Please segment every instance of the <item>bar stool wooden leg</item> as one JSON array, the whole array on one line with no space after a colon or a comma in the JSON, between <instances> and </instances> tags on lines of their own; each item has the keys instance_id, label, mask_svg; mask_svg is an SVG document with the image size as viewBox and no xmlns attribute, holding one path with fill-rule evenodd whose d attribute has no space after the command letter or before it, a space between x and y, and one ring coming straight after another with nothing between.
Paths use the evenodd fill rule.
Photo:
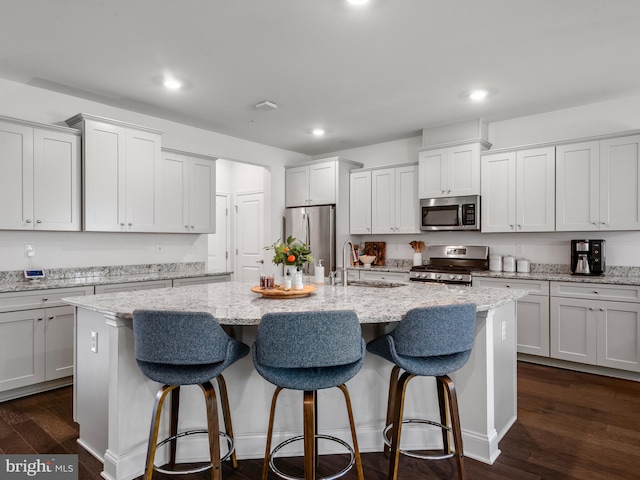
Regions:
<instances>
[{"instance_id":1,"label":"bar stool wooden leg","mask_svg":"<svg viewBox=\"0 0 640 480\"><path fill-rule=\"evenodd\" d=\"M463 457L463 447L460 422L458 410L457 395L453 381L447 376L439 376L441 377L436 377L438 382L442 384L447 394L453 439L455 451L455 456L458 469L458 476L459 480L465 480L465 471Z\"/></svg>"},{"instance_id":2,"label":"bar stool wooden leg","mask_svg":"<svg viewBox=\"0 0 640 480\"><path fill-rule=\"evenodd\" d=\"M171 397L170 401L171 405L170 426L170 431L169 436L174 437L177 435L178 425L179 402L180 398L180 387L178 386L171 390ZM170 450L169 465L171 468L175 468L176 460L177 438L174 438L170 443Z\"/></svg>"},{"instance_id":3,"label":"bar stool wooden leg","mask_svg":"<svg viewBox=\"0 0 640 480\"><path fill-rule=\"evenodd\" d=\"M269 460L271 452L271 446L273 431L274 423L274 419L278 395L282 391L283 387L277 387L273 395L271 405L268 428L266 443L266 447L264 459L263 464L263 468L261 480L267 480L269 469Z\"/></svg>"},{"instance_id":4,"label":"bar stool wooden leg","mask_svg":"<svg viewBox=\"0 0 640 480\"><path fill-rule=\"evenodd\" d=\"M221 374L217 377L220 394L220 401L221 403L226 433L235 441L234 437L229 404L227 390L226 386L226 382ZM235 448L231 455L231 462L234 469L238 468L238 464Z\"/></svg>"},{"instance_id":5,"label":"bar stool wooden leg","mask_svg":"<svg viewBox=\"0 0 640 480\"><path fill-rule=\"evenodd\" d=\"M200 386L204 393L207 416L207 422L211 467L211 480L221 480L222 476L220 457L219 424L217 408L217 401L215 391L210 381L200 384Z\"/></svg>"},{"instance_id":6,"label":"bar stool wooden leg","mask_svg":"<svg viewBox=\"0 0 640 480\"><path fill-rule=\"evenodd\" d=\"M146 462L145 472L144 476L145 480L151 480L154 472L154 464L156 449L161 417L162 408L165 399L168 394L178 387L176 386L165 385L157 392L154 405L152 416Z\"/></svg>"},{"instance_id":7,"label":"bar stool wooden leg","mask_svg":"<svg viewBox=\"0 0 640 480\"><path fill-rule=\"evenodd\" d=\"M348 414L352 438L353 447L354 449L355 461L359 480L364 480L363 468L362 465L357 438L355 427L355 422L354 420L350 398L346 385L343 384L338 386L344 395L347 410Z\"/></svg>"},{"instance_id":8,"label":"bar stool wooden leg","mask_svg":"<svg viewBox=\"0 0 640 480\"><path fill-rule=\"evenodd\" d=\"M389 390L388 394L387 411L386 421L385 425L388 425L392 423L394 409L395 397L398 379L400 368L395 364L390 375ZM385 456L388 456L390 448L385 442L384 448L384 452Z\"/></svg>"},{"instance_id":9,"label":"bar stool wooden leg","mask_svg":"<svg viewBox=\"0 0 640 480\"><path fill-rule=\"evenodd\" d=\"M388 479L393 480L397 479L398 468L400 452L400 442L405 394L408 383L415 375L405 372L400 377L397 383L395 395L393 416L392 421L393 425L391 429L391 438L390 463Z\"/></svg>"},{"instance_id":10,"label":"bar stool wooden leg","mask_svg":"<svg viewBox=\"0 0 640 480\"><path fill-rule=\"evenodd\" d=\"M440 414L440 423L443 425L450 425L448 410L449 405L447 399L445 395L444 386L442 382L436 378L436 382L438 398L438 402ZM441 429L443 444L443 454L451 454L451 449L449 432L445 429Z\"/></svg>"},{"instance_id":11,"label":"bar stool wooden leg","mask_svg":"<svg viewBox=\"0 0 640 480\"><path fill-rule=\"evenodd\" d=\"M303 403L303 422L304 426L303 430L304 440L304 480L315 480L316 474L316 449L315 406L315 391L305 391Z\"/></svg>"}]
</instances>

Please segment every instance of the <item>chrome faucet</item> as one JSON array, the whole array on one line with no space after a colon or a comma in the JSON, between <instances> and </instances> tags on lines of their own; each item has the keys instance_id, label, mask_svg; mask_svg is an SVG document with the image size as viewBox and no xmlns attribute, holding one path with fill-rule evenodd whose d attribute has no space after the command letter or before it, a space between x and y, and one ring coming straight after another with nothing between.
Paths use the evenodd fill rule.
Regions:
<instances>
[{"instance_id":1,"label":"chrome faucet","mask_svg":"<svg viewBox=\"0 0 640 480\"><path fill-rule=\"evenodd\" d=\"M350 261L347 257L347 245L350 245L349 253L355 261L355 255L353 243L348 239L343 246L343 258L342 281L342 285L347 287L347 283L348 275L347 266Z\"/></svg>"}]
</instances>

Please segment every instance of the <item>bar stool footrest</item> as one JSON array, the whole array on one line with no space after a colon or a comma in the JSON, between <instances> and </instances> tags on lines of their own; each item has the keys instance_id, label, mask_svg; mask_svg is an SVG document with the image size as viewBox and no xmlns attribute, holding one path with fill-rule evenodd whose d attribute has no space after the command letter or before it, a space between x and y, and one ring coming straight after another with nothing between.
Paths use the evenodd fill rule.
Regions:
<instances>
[{"instance_id":1,"label":"bar stool footrest","mask_svg":"<svg viewBox=\"0 0 640 480\"><path fill-rule=\"evenodd\" d=\"M353 447L341 439L332 436L320 434L316 434L314 438L329 440L340 444L347 449L350 456L349 463L344 469L335 474L325 477L318 478L317 480L334 480L343 476L352 468L355 463L355 453ZM275 454L281 449L294 442L304 440L304 435L300 435L288 439L280 443L274 448L269 457L269 468L278 476L286 480L305 480L301 477L296 477L285 474L275 466L274 459Z\"/></svg>"},{"instance_id":2,"label":"bar stool footrest","mask_svg":"<svg viewBox=\"0 0 640 480\"><path fill-rule=\"evenodd\" d=\"M452 458L455 456L455 452L445 453L441 455L437 454L422 454L407 450L403 450L399 448L398 451L403 455L413 458L425 460L440 460ZM452 433L451 427L435 421L423 419L404 419L401 424L421 424L432 425ZM391 447L391 440L389 436L393 424L388 424L383 431L383 440L386 446Z\"/></svg>"},{"instance_id":3,"label":"bar stool footrest","mask_svg":"<svg viewBox=\"0 0 640 480\"><path fill-rule=\"evenodd\" d=\"M169 475L183 475L202 472L211 468L211 463L206 464L208 465L187 470L169 470L153 465L153 469L158 472ZM175 435L166 438L158 443L157 442L156 449L172 441L182 437L199 434L204 434L208 435L208 431L203 429L199 430L192 430L181 432ZM219 436L226 440L228 447L228 451L219 461L224 461L230 458L235 449L234 439L225 432L219 432Z\"/></svg>"}]
</instances>

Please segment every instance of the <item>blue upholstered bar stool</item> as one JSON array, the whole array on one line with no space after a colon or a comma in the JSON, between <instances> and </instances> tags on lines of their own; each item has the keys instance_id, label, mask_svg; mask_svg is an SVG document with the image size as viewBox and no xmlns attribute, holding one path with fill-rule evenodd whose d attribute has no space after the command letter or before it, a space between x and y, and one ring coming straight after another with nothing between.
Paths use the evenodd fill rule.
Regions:
<instances>
[{"instance_id":1,"label":"blue upholstered bar stool","mask_svg":"<svg viewBox=\"0 0 640 480\"><path fill-rule=\"evenodd\" d=\"M453 383L448 374L460 369L469 359L474 340L476 320L476 304L460 304L413 309L406 313L403 319L393 331L368 343L367 350L386 359L395 364L391 372L387 410L387 426L384 431L385 453L390 452L389 480L396 480L400 453L416 458L432 460L450 458L455 456L460 480L464 479L463 449L456 392ZM436 378L440 413L440 422L421 419L403 419L404 400L408 381L417 376L432 376ZM417 423L434 425L442 428L443 448L442 454L426 454L400 450L400 440L403 423ZM449 433L453 437L454 451L452 452L449 437ZM399 377L401 368L405 372Z\"/></svg>"},{"instance_id":2,"label":"blue upholstered bar stool","mask_svg":"<svg viewBox=\"0 0 640 480\"><path fill-rule=\"evenodd\" d=\"M201 472L211 467L211 479L221 480L221 461L230 457L234 468L237 464L233 442L233 434L226 386L222 373L226 368L249 353L249 347L227 335L213 316L207 313L141 310L134 310L133 315L133 324L136 360L140 369L145 376L163 385L156 395L151 424L144 479L151 480L154 470L168 474ZM180 386L198 384L204 393L207 418L207 430L193 430L177 433ZM188 435L209 433L210 465L189 470L176 470L177 439ZM158 444L158 435L163 404L169 392L171 396L170 436ZM157 446L170 443L169 470L156 467L154 463ZM219 432L217 401L215 391L211 382L214 377L218 381L226 433ZM229 446L228 454L220 460L220 434L225 438Z\"/></svg>"},{"instance_id":3,"label":"blue upholstered bar stool","mask_svg":"<svg viewBox=\"0 0 640 480\"><path fill-rule=\"evenodd\" d=\"M277 469L273 456L284 446L299 440L304 441L304 480L316 480L317 450L317 439L322 438L340 443L350 451L351 459L347 467L329 478L337 478L345 474L355 463L359 479L364 479L350 399L345 382L352 378L360 369L364 360L365 344L357 315L352 311L321 311L319 312L271 313L263 316L259 325L252 353L255 366L261 376L277 387L272 398L262 479L266 480L270 468L279 476L286 479L295 479ZM316 391L337 386L344 395L351 431L353 448L339 438L317 434L317 400ZM303 435L286 440L271 450L274 419L278 395L284 388L303 391Z\"/></svg>"}]
</instances>

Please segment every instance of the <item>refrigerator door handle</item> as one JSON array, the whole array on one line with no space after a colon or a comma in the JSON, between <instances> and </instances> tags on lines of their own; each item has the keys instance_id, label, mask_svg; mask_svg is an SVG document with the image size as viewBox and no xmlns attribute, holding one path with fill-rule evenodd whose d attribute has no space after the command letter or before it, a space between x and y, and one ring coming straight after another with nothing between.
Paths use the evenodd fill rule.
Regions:
<instances>
[{"instance_id":1,"label":"refrigerator door handle","mask_svg":"<svg viewBox=\"0 0 640 480\"><path fill-rule=\"evenodd\" d=\"M306 231L305 240L304 238L304 243L309 246L311 237L309 213L305 213L303 217L304 227L303 231ZM308 275L310 267L309 266L307 262L304 267L304 273Z\"/></svg>"}]
</instances>

